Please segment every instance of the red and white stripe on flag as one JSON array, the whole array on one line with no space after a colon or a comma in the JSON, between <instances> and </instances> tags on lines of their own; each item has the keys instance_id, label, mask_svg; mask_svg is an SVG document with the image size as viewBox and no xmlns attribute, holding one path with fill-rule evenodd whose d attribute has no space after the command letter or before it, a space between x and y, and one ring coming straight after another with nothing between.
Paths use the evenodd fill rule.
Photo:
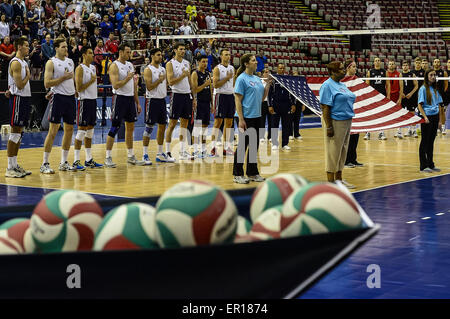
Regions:
<instances>
[{"instance_id":1,"label":"red and white stripe on flag","mask_svg":"<svg viewBox=\"0 0 450 319\"><path fill-rule=\"evenodd\" d=\"M423 119L415 115L388 99L382 94L377 91L358 77L354 76L350 77L345 77L341 82L345 83L348 88L357 96L354 105L355 116L352 122L352 133L361 133L371 131L379 131L414 125L423 122ZM329 77L306 77L308 85L315 95L319 98L319 91L322 83L326 81Z\"/></svg>"}]
</instances>

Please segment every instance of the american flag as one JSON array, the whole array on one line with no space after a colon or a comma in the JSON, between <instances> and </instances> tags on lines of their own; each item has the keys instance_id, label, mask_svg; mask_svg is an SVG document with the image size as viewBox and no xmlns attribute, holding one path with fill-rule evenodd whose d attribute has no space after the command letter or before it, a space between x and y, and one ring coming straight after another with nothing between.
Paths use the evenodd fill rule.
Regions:
<instances>
[{"instance_id":1,"label":"american flag","mask_svg":"<svg viewBox=\"0 0 450 319\"><path fill-rule=\"evenodd\" d=\"M423 122L421 118L409 112L405 109L388 99L356 76L346 77L341 81L357 96L354 106L355 116L352 121L352 133L362 133L372 131L380 131L413 125ZM320 116L322 113L319 101L319 91L322 83L326 81L329 77L307 77L273 75L273 78L284 87L300 101L308 107L311 111Z\"/></svg>"}]
</instances>

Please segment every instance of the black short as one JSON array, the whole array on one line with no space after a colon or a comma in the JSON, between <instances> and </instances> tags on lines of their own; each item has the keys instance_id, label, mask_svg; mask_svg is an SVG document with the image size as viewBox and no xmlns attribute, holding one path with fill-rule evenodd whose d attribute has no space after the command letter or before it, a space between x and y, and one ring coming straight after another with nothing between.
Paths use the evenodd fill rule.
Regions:
<instances>
[{"instance_id":1,"label":"black short","mask_svg":"<svg viewBox=\"0 0 450 319\"><path fill-rule=\"evenodd\" d=\"M63 122L72 125L76 123L76 102L74 94L69 96L58 94L54 94L49 102L50 107L49 116L49 122L57 124L61 124L61 117L63 120Z\"/></svg>"},{"instance_id":2,"label":"black short","mask_svg":"<svg viewBox=\"0 0 450 319\"><path fill-rule=\"evenodd\" d=\"M31 109L30 104L30 97L24 97L16 95L12 95L9 99L9 103L10 117L11 118L10 125L13 126L22 127L28 125L30 114Z\"/></svg>"},{"instance_id":3,"label":"black short","mask_svg":"<svg viewBox=\"0 0 450 319\"><path fill-rule=\"evenodd\" d=\"M184 119L191 119L192 115L192 101L191 96L189 93L185 94L177 93L172 93L170 101L170 111L169 118L178 120L180 117Z\"/></svg>"},{"instance_id":4,"label":"black short","mask_svg":"<svg viewBox=\"0 0 450 319\"><path fill-rule=\"evenodd\" d=\"M414 112L417 106L417 104L413 97L412 97L409 99L403 98L401 103L403 108L404 108L411 112Z\"/></svg>"},{"instance_id":5,"label":"black short","mask_svg":"<svg viewBox=\"0 0 450 319\"><path fill-rule=\"evenodd\" d=\"M201 120L203 126L206 126L210 124L210 113L211 115L210 109L210 105L211 107L210 101L198 101L197 107L196 116L195 120Z\"/></svg>"},{"instance_id":6,"label":"black short","mask_svg":"<svg viewBox=\"0 0 450 319\"><path fill-rule=\"evenodd\" d=\"M97 110L97 103L96 99L86 99L82 100L78 100L77 114L77 125L80 126L95 126L97 118L96 114Z\"/></svg>"},{"instance_id":7,"label":"black short","mask_svg":"<svg viewBox=\"0 0 450 319\"><path fill-rule=\"evenodd\" d=\"M137 110L134 99L134 96L113 95L112 100L112 110L111 121L121 123L123 120L127 122L137 122Z\"/></svg>"},{"instance_id":8,"label":"black short","mask_svg":"<svg viewBox=\"0 0 450 319\"><path fill-rule=\"evenodd\" d=\"M235 101L234 94L216 94L215 99L215 118L219 118L223 119L226 118L233 118L235 113Z\"/></svg>"},{"instance_id":9,"label":"black short","mask_svg":"<svg viewBox=\"0 0 450 319\"><path fill-rule=\"evenodd\" d=\"M145 104L145 123L150 125L159 124L167 124L167 113L166 100L164 99L149 98L148 100L146 97Z\"/></svg>"}]
</instances>

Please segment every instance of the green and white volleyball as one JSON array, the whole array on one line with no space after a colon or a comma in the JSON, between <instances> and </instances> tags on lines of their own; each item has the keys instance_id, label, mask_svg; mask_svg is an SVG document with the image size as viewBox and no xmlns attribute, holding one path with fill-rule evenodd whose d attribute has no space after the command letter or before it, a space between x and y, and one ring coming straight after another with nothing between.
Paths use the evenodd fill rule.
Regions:
<instances>
[{"instance_id":1,"label":"green and white volleyball","mask_svg":"<svg viewBox=\"0 0 450 319\"><path fill-rule=\"evenodd\" d=\"M43 197L35 208L31 217L30 227L32 236L36 245L37 251L42 252L56 252L79 251L91 250L93 246L95 233L102 220L103 216L102 209L96 201L91 195L79 191L71 190L58 190L50 193Z\"/></svg>"},{"instance_id":2,"label":"green and white volleyball","mask_svg":"<svg viewBox=\"0 0 450 319\"><path fill-rule=\"evenodd\" d=\"M156 209L157 239L161 247L173 248L187 246L193 246L226 243L232 243L235 237L236 232L238 215L236 206L231 197L223 190L217 186L204 181L191 180L179 183L166 191L158 200Z\"/></svg>"},{"instance_id":3,"label":"green and white volleyball","mask_svg":"<svg viewBox=\"0 0 450 319\"><path fill-rule=\"evenodd\" d=\"M251 236L259 238L263 240L268 239L279 238L280 236L281 227L282 205L280 205L270 208L262 213L257 219L252 228L249 234Z\"/></svg>"},{"instance_id":4,"label":"green and white volleyball","mask_svg":"<svg viewBox=\"0 0 450 319\"><path fill-rule=\"evenodd\" d=\"M277 205L282 205L293 192L308 184L307 180L301 176L296 174L282 173L269 178L254 191L250 206L250 216L253 224L259 216L266 210Z\"/></svg>"},{"instance_id":5,"label":"green and white volleyball","mask_svg":"<svg viewBox=\"0 0 450 319\"><path fill-rule=\"evenodd\" d=\"M16 218L5 222L0 227L0 237L9 239L16 247L20 253L29 253L34 252L36 248L31 233L30 224L30 220L25 218Z\"/></svg>"},{"instance_id":6,"label":"green and white volleyball","mask_svg":"<svg viewBox=\"0 0 450 319\"><path fill-rule=\"evenodd\" d=\"M159 248L155 236L155 208L150 205L142 203L130 203L119 206L108 212L99 227L96 234L95 239L94 250L112 250L135 249L152 249Z\"/></svg>"},{"instance_id":7,"label":"green and white volleyball","mask_svg":"<svg viewBox=\"0 0 450 319\"><path fill-rule=\"evenodd\" d=\"M283 206L283 218L292 220L286 224L281 235L284 236L311 234L340 231L358 228L362 227L363 222L359 213L357 203L351 194L348 194L336 185L331 183L312 183L292 194L288 199ZM303 215L307 216L298 216L298 214Z\"/></svg>"}]
</instances>

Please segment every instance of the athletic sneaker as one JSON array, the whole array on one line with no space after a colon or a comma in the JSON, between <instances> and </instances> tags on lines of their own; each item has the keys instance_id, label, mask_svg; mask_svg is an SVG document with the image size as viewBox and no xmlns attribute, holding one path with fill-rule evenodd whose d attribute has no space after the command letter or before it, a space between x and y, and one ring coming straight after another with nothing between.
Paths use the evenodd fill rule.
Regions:
<instances>
[{"instance_id":1,"label":"athletic sneaker","mask_svg":"<svg viewBox=\"0 0 450 319\"><path fill-rule=\"evenodd\" d=\"M234 156L234 153L229 147L226 151L224 148L223 152L223 156Z\"/></svg>"},{"instance_id":2,"label":"athletic sneaker","mask_svg":"<svg viewBox=\"0 0 450 319\"><path fill-rule=\"evenodd\" d=\"M265 144L266 142L267 141L263 138L260 139L260 144Z\"/></svg>"},{"instance_id":3,"label":"athletic sneaker","mask_svg":"<svg viewBox=\"0 0 450 319\"><path fill-rule=\"evenodd\" d=\"M168 163L174 163L176 161L174 157L173 159L171 152L167 152L166 156L165 154Z\"/></svg>"},{"instance_id":4,"label":"athletic sneaker","mask_svg":"<svg viewBox=\"0 0 450 319\"><path fill-rule=\"evenodd\" d=\"M30 175L33 173L30 171L28 171L22 168L21 166L17 165L16 168L17 170L26 176Z\"/></svg>"},{"instance_id":5,"label":"athletic sneaker","mask_svg":"<svg viewBox=\"0 0 450 319\"><path fill-rule=\"evenodd\" d=\"M249 181L260 182L264 182L265 180L265 178L264 178L259 175L254 175L256 176L248 176Z\"/></svg>"},{"instance_id":6,"label":"athletic sneaker","mask_svg":"<svg viewBox=\"0 0 450 319\"><path fill-rule=\"evenodd\" d=\"M73 171L73 172L77 171L77 168L74 166L69 165L69 164L66 160L64 163L60 163L59 167L59 171Z\"/></svg>"},{"instance_id":7,"label":"athletic sneaker","mask_svg":"<svg viewBox=\"0 0 450 319\"><path fill-rule=\"evenodd\" d=\"M425 169L419 171L422 172L429 173L433 173L433 170L429 168L425 168Z\"/></svg>"},{"instance_id":8,"label":"athletic sneaker","mask_svg":"<svg viewBox=\"0 0 450 319\"><path fill-rule=\"evenodd\" d=\"M355 168L356 167L355 164L351 163L348 163L344 165L346 168Z\"/></svg>"},{"instance_id":9,"label":"athletic sneaker","mask_svg":"<svg viewBox=\"0 0 450 319\"><path fill-rule=\"evenodd\" d=\"M302 140L302 137L299 133L299 136L295 137L296 140Z\"/></svg>"},{"instance_id":10,"label":"athletic sneaker","mask_svg":"<svg viewBox=\"0 0 450 319\"><path fill-rule=\"evenodd\" d=\"M107 157L105 160L105 167L110 168L115 168L116 166L116 164L112 161L112 157Z\"/></svg>"},{"instance_id":11,"label":"athletic sneaker","mask_svg":"<svg viewBox=\"0 0 450 319\"><path fill-rule=\"evenodd\" d=\"M218 141L217 143L216 141L216 146L222 146L222 142Z\"/></svg>"},{"instance_id":12,"label":"athletic sneaker","mask_svg":"<svg viewBox=\"0 0 450 319\"><path fill-rule=\"evenodd\" d=\"M5 177L16 178L22 178L26 175L19 171L16 166L16 168L10 169L6 169Z\"/></svg>"},{"instance_id":13,"label":"athletic sneaker","mask_svg":"<svg viewBox=\"0 0 450 319\"><path fill-rule=\"evenodd\" d=\"M403 138L403 136L401 132L397 132L394 136L394 138L404 139Z\"/></svg>"},{"instance_id":14,"label":"athletic sneaker","mask_svg":"<svg viewBox=\"0 0 450 319\"><path fill-rule=\"evenodd\" d=\"M416 130L414 130L413 134L414 138L418 138L418 134Z\"/></svg>"},{"instance_id":15,"label":"athletic sneaker","mask_svg":"<svg viewBox=\"0 0 450 319\"><path fill-rule=\"evenodd\" d=\"M143 161L137 160L135 156L135 155L130 156L132 157L128 157L127 162L127 163L138 166L144 166L145 164L145 162Z\"/></svg>"},{"instance_id":16,"label":"athletic sneaker","mask_svg":"<svg viewBox=\"0 0 450 319\"><path fill-rule=\"evenodd\" d=\"M277 145L273 145L272 148L273 151L278 151L278 149L279 149Z\"/></svg>"},{"instance_id":17,"label":"athletic sneaker","mask_svg":"<svg viewBox=\"0 0 450 319\"><path fill-rule=\"evenodd\" d=\"M216 149L214 146L211 150L210 155L210 157L218 157L218 155L216 151Z\"/></svg>"},{"instance_id":18,"label":"athletic sneaker","mask_svg":"<svg viewBox=\"0 0 450 319\"><path fill-rule=\"evenodd\" d=\"M353 185L344 180L342 180L341 183L349 189L353 189L357 187Z\"/></svg>"},{"instance_id":19,"label":"athletic sneaker","mask_svg":"<svg viewBox=\"0 0 450 319\"><path fill-rule=\"evenodd\" d=\"M413 134L412 130L408 130L408 131L405 135L405 137L412 137L413 135Z\"/></svg>"},{"instance_id":20,"label":"athletic sneaker","mask_svg":"<svg viewBox=\"0 0 450 319\"><path fill-rule=\"evenodd\" d=\"M446 135L446 126L444 123L441 128L441 131L443 135Z\"/></svg>"},{"instance_id":21,"label":"athletic sneaker","mask_svg":"<svg viewBox=\"0 0 450 319\"><path fill-rule=\"evenodd\" d=\"M434 172L441 172L441 169L435 167L430 169L433 171Z\"/></svg>"},{"instance_id":22,"label":"athletic sneaker","mask_svg":"<svg viewBox=\"0 0 450 319\"><path fill-rule=\"evenodd\" d=\"M370 134L371 133L367 132L364 137L364 140L370 140Z\"/></svg>"},{"instance_id":23,"label":"athletic sneaker","mask_svg":"<svg viewBox=\"0 0 450 319\"><path fill-rule=\"evenodd\" d=\"M144 154L143 157L143 161L145 164L146 165L152 165L152 162L149 158L148 154Z\"/></svg>"},{"instance_id":24,"label":"athletic sneaker","mask_svg":"<svg viewBox=\"0 0 450 319\"><path fill-rule=\"evenodd\" d=\"M283 146L282 149L283 151L287 151L292 150L290 149L292 148L287 145Z\"/></svg>"},{"instance_id":25,"label":"athletic sneaker","mask_svg":"<svg viewBox=\"0 0 450 319\"><path fill-rule=\"evenodd\" d=\"M362 163L360 163L356 161L351 164L353 164L357 167L362 167L365 165Z\"/></svg>"},{"instance_id":26,"label":"athletic sneaker","mask_svg":"<svg viewBox=\"0 0 450 319\"><path fill-rule=\"evenodd\" d=\"M385 136L384 132L380 132L382 133L379 133L378 139L381 140L387 140L386 136Z\"/></svg>"},{"instance_id":27,"label":"athletic sneaker","mask_svg":"<svg viewBox=\"0 0 450 319\"><path fill-rule=\"evenodd\" d=\"M80 160L78 160L73 163L73 167L77 170L83 171L85 170L85 166L82 166Z\"/></svg>"},{"instance_id":28,"label":"athletic sneaker","mask_svg":"<svg viewBox=\"0 0 450 319\"><path fill-rule=\"evenodd\" d=\"M294 140L294 137L293 136L289 136L289 140Z\"/></svg>"},{"instance_id":29,"label":"athletic sneaker","mask_svg":"<svg viewBox=\"0 0 450 319\"><path fill-rule=\"evenodd\" d=\"M234 176L233 181L234 182L240 184L247 184L249 183L249 179L244 176Z\"/></svg>"},{"instance_id":30,"label":"athletic sneaker","mask_svg":"<svg viewBox=\"0 0 450 319\"><path fill-rule=\"evenodd\" d=\"M180 152L179 157L180 160L193 160L194 158L193 156L186 151L182 152Z\"/></svg>"},{"instance_id":31,"label":"athletic sneaker","mask_svg":"<svg viewBox=\"0 0 450 319\"><path fill-rule=\"evenodd\" d=\"M100 164L96 162L92 159L88 161L85 161L85 166L91 168L101 168L105 165Z\"/></svg>"},{"instance_id":32,"label":"athletic sneaker","mask_svg":"<svg viewBox=\"0 0 450 319\"><path fill-rule=\"evenodd\" d=\"M54 174L54 170L50 168L50 167L49 163L46 163L42 164L40 168L40 172L44 174Z\"/></svg>"}]
</instances>

